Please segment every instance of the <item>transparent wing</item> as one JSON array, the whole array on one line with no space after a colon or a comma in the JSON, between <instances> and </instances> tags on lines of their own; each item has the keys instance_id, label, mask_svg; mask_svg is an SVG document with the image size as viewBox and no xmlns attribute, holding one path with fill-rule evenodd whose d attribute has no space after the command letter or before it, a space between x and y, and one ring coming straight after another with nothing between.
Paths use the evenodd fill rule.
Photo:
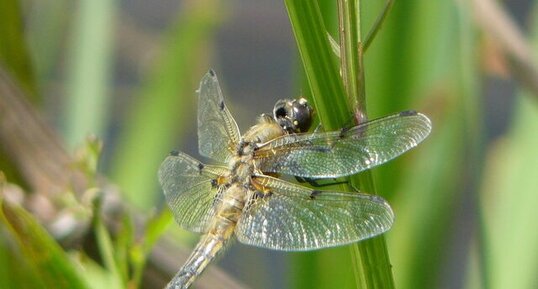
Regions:
<instances>
[{"instance_id":1,"label":"transparent wing","mask_svg":"<svg viewBox=\"0 0 538 289\"><path fill-rule=\"evenodd\" d=\"M290 134L275 139L261 146L255 153L259 169L264 172L271 172L282 173L296 176L314 178L333 178L355 174L386 162L414 147L424 139L431 132L431 122L425 115L412 111L408 111L375 120L357 126L347 130L307 134Z\"/></svg>"},{"instance_id":2,"label":"transparent wing","mask_svg":"<svg viewBox=\"0 0 538 289\"><path fill-rule=\"evenodd\" d=\"M211 69L202 79L200 84L198 106L198 137L199 153L204 156L214 159L221 162L226 162L231 155L231 150L240 138L240 133L236 123L225 105L222 93L215 72Z\"/></svg>"},{"instance_id":3,"label":"transparent wing","mask_svg":"<svg viewBox=\"0 0 538 289\"><path fill-rule=\"evenodd\" d=\"M271 190L266 196L253 199L248 204L238 222L235 233L240 242L247 244L265 248L290 251L300 251L317 249L347 244L375 236L386 231L391 227L394 217L392 210L385 200L378 196L359 193L351 193L324 191L317 191L268 176L259 176L254 179L265 187Z\"/></svg>"},{"instance_id":4,"label":"transparent wing","mask_svg":"<svg viewBox=\"0 0 538 289\"><path fill-rule=\"evenodd\" d=\"M221 192L221 188L217 185L217 179L229 171L223 167L204 165L186 154L181 153L174 153L166 158L161 165L158 174L167 202L178 224L185 229L199 233L204 233L208 222L215 214L213 205Z\"/></svg>"}]
</instances>

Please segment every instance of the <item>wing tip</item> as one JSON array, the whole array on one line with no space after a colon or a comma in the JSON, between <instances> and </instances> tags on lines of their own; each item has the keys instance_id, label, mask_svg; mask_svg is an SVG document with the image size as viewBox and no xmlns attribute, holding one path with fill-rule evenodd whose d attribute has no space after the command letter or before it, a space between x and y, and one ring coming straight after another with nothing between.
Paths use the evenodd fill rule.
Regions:
<instances>
[{"instance_id":1,"label":"wing tip","mask_svg":"<svg viewBox=\"0 0 538 289\"><path fill-rule=\"evenodd\" d=\"M416 117L416 119L421 121L424 127L426 132L423 138L424 139L431 131L432 127L432 123L429 117L422 113L418 112L414 110L407 110L399 113L399 116L404 117Z\"/></svg>"},{"instance_id":2,"label":"wing tip","mask_svg":"<svg viewBox=\"0 0 538 289\"><path fill-rule=\"evenodd\" d=\"M414 116L418 114L418 112L414 110L405 110L407 111L403 111L398 114L401 116Z\"/></svg>"},{"instance_id":3,"label":"wing tip","mask_svg":"<svg viewBox=\"0 0 538 289\"><path fill-rule=\"evenodd\" d=\"M216 77L216 75L215 71L211 68L208 70L208 74L212 77Z\"/></svg>"},{"instance_id":4,"label":"wing tip","mask_svg":"<svg viewBox=\"0 0 538 289\"><path fill-rule=\"evenodd\" d=\"M175 150L173 150L169 152L169 156L178 156L179 155L179 151Z\"/></svg>"}]
</instances>

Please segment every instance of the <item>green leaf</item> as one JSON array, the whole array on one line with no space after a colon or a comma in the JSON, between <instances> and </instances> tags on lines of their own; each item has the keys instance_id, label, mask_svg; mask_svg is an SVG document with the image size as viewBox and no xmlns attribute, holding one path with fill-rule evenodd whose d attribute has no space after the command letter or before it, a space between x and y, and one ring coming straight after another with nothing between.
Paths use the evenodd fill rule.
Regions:
<instances>
[{"instance_id":1,"label":"green leaf","mask_svg":"<svg viewBox=\"0 0 538 289\"><path fill-rule=\"evenodd\" d=\"M103 138L103 132L107 123L111 97L110 91L112 69L113 35L114 29L110 29L114 24L115 1L103 1L84 0L75 2L79 5L73 19L75 28L72 30L67 72L67 104L66 115L64 119L66 140L69 145L73 146L80 143L91 133Z\"/></svg>"},{"instance_id":2,"label":"green leaf","mask_svg":"<svg viewBox=\"0 0 538 289\"><path fill-rule=\"evenodd\" d=\"M103 222L103 220L100 214L100 209L96 209L95 211L94 228L96 236L97 243L100 253L102 259L108 274L108 284L107 288L117 288L117 289L125 287L127 279L122 278L120 266L117 261L115 251L113 244L112 239Z\"/></svg>"},{"instance_id":3,"label":"green leaf","mask_svg":"<svg viewBox=\"0 0 538 289\"><path fill-rule=\"evenodd\" d=\"M31 215L22 208L9 204L0 198L0 222L17 242L17 248L28 262L33 270L33 273L37 275L46 288L67 288L71 289L82 288L88 288L76 268L73 262L70 261L67 255L48 233L43 229Z\"/></svg>"},{"instance_id":4,"label":"green leaf","mask_svg":"<svg viewBox=\"0 0 538 289\"><path fill-rule=\"evenodd\" d=\"M114 254L119 273L124 283L127 284L130 280L130 270L131 262L129 254L134 242L134 226L133 222L131 218L128 214L124 214L120 227L117 232L114 247L115 249ZM134 286L136 288L138 287Z\"/></svg>"},{"instance_id":5,"label":"green leaf","mask_svg":"<svg viewBox=\"0 0 538 289\"><path fill-rule=\"evenodd\" d=\"M27 261L23 260L19 251L14 249L12 245L13 240L4 234L0 236L0 281L0 289L12 289L10 288L26 289L47 288L40 281L40 280L34 271L30 267Z\"/></svg>"},{"instance_id":6,"label":"green leaf","mask_svg":"<svg viewBox=\"0 0 538 289\"><path fill-rule=\"evenodd\" d=\"M293 30L306 75L308 81L316 111L326 131L340 129L351 117L350 111L347 107L343 85L339 74L336 59L331 49L326 30L321 13L316 1L306 1L286 0L286 5Z\"/></svg>"}]
</instances>

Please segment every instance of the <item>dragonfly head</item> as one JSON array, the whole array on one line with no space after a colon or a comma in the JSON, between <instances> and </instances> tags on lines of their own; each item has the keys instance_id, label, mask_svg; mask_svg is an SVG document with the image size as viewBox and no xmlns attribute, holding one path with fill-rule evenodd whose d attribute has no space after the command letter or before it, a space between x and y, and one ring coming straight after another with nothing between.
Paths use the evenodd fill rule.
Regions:
<instances>
[{"instance_id":1,"label":"dragonfly head","mask_svg":"<svg viewBox=\"0 0 538 289\"><path fill-rule=\"evenodd\" d=\"M287 99L278 100L273 109L273 114L274 118L283 129L290 133L299 133L308 131L311 125L312 121L313 111L312 107L308 104L307 100L303 98L293 100Z\"/></svg>"}]
</instances>

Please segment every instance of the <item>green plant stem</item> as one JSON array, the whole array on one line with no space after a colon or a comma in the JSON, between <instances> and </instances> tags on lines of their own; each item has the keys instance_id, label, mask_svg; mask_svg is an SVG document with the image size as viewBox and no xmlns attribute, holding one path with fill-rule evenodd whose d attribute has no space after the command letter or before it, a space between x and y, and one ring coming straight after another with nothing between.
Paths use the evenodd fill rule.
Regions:
<instances>
[{"instance_id":1,"label":"green plant stem","mask_svg":"<svg viewBox=\"0 0 538 289\"><path fill-rule=\"evenodd\" d=\"M339 23L344 23L340 30L344 35L340 37L342 49L341 55L345 55L342 65L342 73L345 77L346 84L345 89L329 42L321 13L316 1L296 0L285 0L286 5L312 96L316 111L325 130L335 130L349 124L350 119L359 111L361 116L365 116L365 101L362 65L362 53L358 53L360 46L360 29L358 15L358 1L343 2L339 4L341 8L340 15L345 15L346 19L340 19ZM394 288L392 273L385 242L382 236L359 243L353 247L354 262L357 266L355 274L362 288ZM353 183L360 182L360 188L367 192L374 193L373 181L369 173L364 173L359 176L351 179Z\"/></svg>"},{"instance_id":2,"label":"green plant stem","mask_svg":"<svg viewBox=\"0 0 538 289\"><path fill-rule=\"evenodd\" d=\"M298 0L285 0L286 5L291 23L308 82L311 92L316 112L326 130L334 130L339 128L349 120L349 116L346 102L345 102L343 85L326 35L326 31L320 9L316 1Z\"/></svg>"},{"instance_id":3,"label":"green plant stem","mask_svg":"<svg viewBox=\"0 0 538 289\"><path fill-rule=\"evenodd\" d=\"M383 9L376 19L371 29L368 33L364 39L363 44L363 51L365 51L369 48L372 41L375 37L379 31L388 14L388 13L392 7L394 2L394 0L387 0Z\"/></svg>"},{"instance_id":4,"label":"green plant stem","mask_svg":"<svg viewBox=\"0 0 538 289\"><path fill-rule=\"evenodd\" d=\"M68 71L67 88L66 92L68 105L66 111L64 121L65 126L64 130L67 143L72 147L82 142L88 134L94 134L102 137L109 115L108 109L111 98L109 89L112 70L112 59L114 35L112 27L115 17L116 1L100 1L84 0L79 2L78 10L74 19L74 27L72 31Z\"/></svg>"},{"instance_id":5,"label":"green plant stem","mask_svg":"<svg viewBox=\"0 0 538 289\"><path fill-rule=\"evenodd\" d=\"M343 83L347 94L348 103L352 108L356 122L362 122L366 120L366 103L362 48L360 30L360 5L359 0L338 0L338 7L339 25L341 52L341 56L340 60ZM361 288L394 288L394 284L390 262L384 237L382 236L353 245L351 253L354 259L355 272L357 280L357 286ZM357 184L359 188L367 192L375 194L375 190L371 173L367 172L351 178L352 184ZM376 23L373 29L374 33L382 23ZM389 10L385 10L379 19L384 19L383 14Z\"/></svg>"},{"instance_id":6,"label":"green plant stem","mask_svg":"<svg viewBox=\"0 0 538 289\"><path fill-rule=\"evenodd\" d=\"M358 1L350 1L338 0L338 7L339 36L340 42L340 63L342 79L348 102L348 106L352 107L357 116L364 115L366 105L364 91L364 86L362 66L362 48L360 43L360 20L358 16Z\"/></svg>"}]
</instances>

